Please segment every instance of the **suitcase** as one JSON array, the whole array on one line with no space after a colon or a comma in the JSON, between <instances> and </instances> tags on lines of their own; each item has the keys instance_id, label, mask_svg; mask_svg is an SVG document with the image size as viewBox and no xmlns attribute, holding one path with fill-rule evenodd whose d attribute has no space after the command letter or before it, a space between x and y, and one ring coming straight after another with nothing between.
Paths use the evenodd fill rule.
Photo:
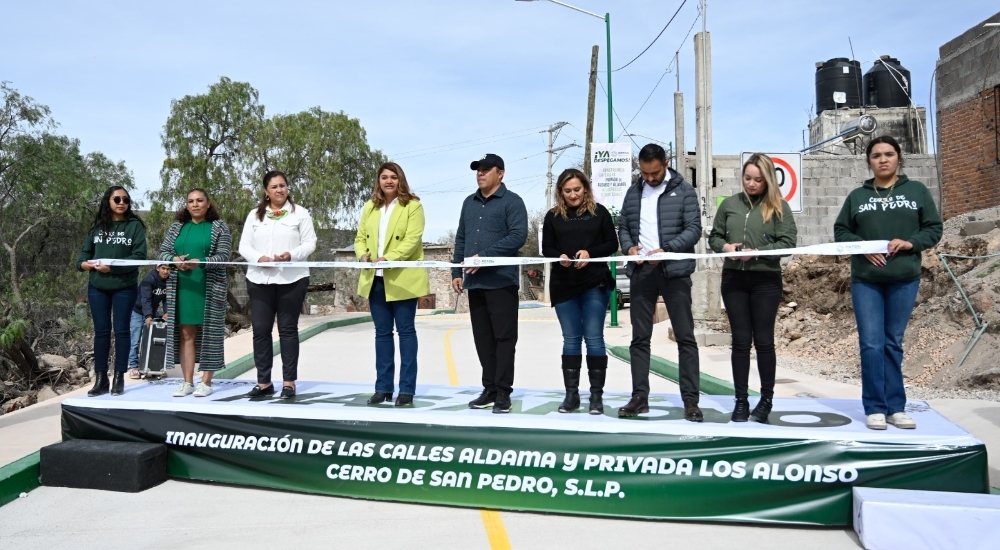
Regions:
<instances>
[{"instance_id":1,"label":"suitcase","mask_svg":"<svg viewBox=\"0 0 1000 550\"><path fill-rule=\"evenodd\" d=\"M162 319L153 319L149 325L143 327L139 350L139 361L141 377L147 379L160 379L166 377L166 344L168 335L167 330L167 322Z\"/></svg>"}]
</instances>

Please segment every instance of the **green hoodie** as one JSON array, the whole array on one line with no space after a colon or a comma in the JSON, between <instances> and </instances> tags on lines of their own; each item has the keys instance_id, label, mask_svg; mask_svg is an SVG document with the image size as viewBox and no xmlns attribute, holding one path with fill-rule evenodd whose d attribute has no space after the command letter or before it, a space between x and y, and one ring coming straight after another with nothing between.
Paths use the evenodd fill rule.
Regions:
<instances>
[{"instance_id":1,"label":"green hoodie","mask_svg":"<svg viewBox=\"0 0 1000 550\"><path fill-rule=\"evenodd\" d=\"M94 259L114 259L147 260L147 246L145 229L138 217L125 220L113 222L108 233L99 228L92 229L82 246L76 262L77 268L82 271L81 264L86 261ZM138 266L112 266L110 273L104 273L94 270L90 271L90 284L101 290L112 291L122 289L137 284L139 270Z\"/></svg>"},{"instance_id":2,"label":"green hoodie","mask_svg":"<svg viewBox=\"0 0 1000 550\"><path fill-rule=\"evenodd\" d=\"M909 179L904 175L900 175L891 190L876 190L872 179L868 180L849 194L834 225L835 241L841 242L902 239L911 243L914 248L886 258L887 262L883 268L872 264L862 255L853 255L851 261L852 281L878 283L908 282L919 279L921 271L921 252L936 245L942 236L943 224L930 193L921 182Z\"/></svg>"},{"instance_id":3,"label":"green hoodie","mask_svg":"<svg viewBox=\"0 0 1000 550\"><path fill-rule=\"evenodd\" d=\"M783 212L781 218L775 214L768 222L764 222L759 199L752 202L746 194L742 192L723 200L716 213L709 239L709 244L712 250L718 253L722 252L724 245L731 243L742 243L745 249L771 250L795 248L797 240L797 229L791 209L785 201L781 201ZM780 256L760 256L747 261L743 261L735 258L725 258L722 269L781 272Z\"/></svg>"}]
</instances>

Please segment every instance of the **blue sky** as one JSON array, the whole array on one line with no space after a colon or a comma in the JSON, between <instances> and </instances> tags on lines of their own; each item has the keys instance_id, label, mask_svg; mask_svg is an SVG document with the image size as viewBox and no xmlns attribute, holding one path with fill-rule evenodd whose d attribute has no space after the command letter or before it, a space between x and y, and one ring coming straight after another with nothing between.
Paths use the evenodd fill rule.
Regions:
<instances>
[{"instance_id":1,"label":"blue sky","mask_svg":"<svg viewBox=\"0 0 1000 550\"><path fill-rule=\"evenodd\" d=\"M533 211L544 207L546 126L559 121L569 122L556 144L583 143L591 45L601 45L600 78L605 81L604 22L545 1L473 0L332 2L188 1L161 2L32 0L6 3L3 12L8 24L0 38L0 79L51 108L62 133L80 139L84 151L100 151L131 168L141 192L158 188L163 152L159 138L172 99L203 92L222 75L253 84L269 114L296 112L315 106L359 118L372 144L400 163L429 214L425 240L434 240L456 224L462 198L476 188L469 162L491 151L507 161L506 181ZM744 150L799 151L814 97L815 61L850 56L849 35L866 72L878 53L896 56L912 73L915 104L927 105L939 47L998 11L996 0L967 0L946 3L921 0L906 2L709 0L707 24L712 37L714 153L737 154ZM675 72L668 73L651 93L680 47L681 90L685 93L688 150L694 150L694 74L692 37L681 43L698 14L697 0L688 0L668 29L640 59L612 76L615 111L626 124L638 112L628 132L672 142ZM595 13L611 12L612 69L620 68L650 44L682 0L570 0L571 4ZM599 87L595 131L598 142L607 137L606 99ZM572 148L556 163L555 172L581 161L583 148Z\"/></svg>"}]
</instances>

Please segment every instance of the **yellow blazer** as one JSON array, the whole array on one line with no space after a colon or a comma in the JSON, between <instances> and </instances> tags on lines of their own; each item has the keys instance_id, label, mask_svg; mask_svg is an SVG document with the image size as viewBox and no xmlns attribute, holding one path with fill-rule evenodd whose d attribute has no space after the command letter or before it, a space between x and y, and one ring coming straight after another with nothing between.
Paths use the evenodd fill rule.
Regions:
<instances>
[{"instance_id":1,"label":"yellow blazer","mask_svg":"<svg viewBox=\"0 0 1000 550\"><path fill-rule=\"evenodd\" d=\"M393 208L387 228L385 248L383 255L388 261L409 261L424 260L422 238L425 222L423 209L419 200L410 200L405 206L398 202ZM430 294L428 273L426 268L394 268L382 270L387 301L396 301L421 297ZM372 201L368 201L363 208L354 245L357 258L361 259L365 254L370 254L370 260L375 260L378 256L379 229L382 212L381 208L377 208ZM375 269L362 269L358 284L358 294L368 299L375 276Z\"/></svg>"}]
</instances>

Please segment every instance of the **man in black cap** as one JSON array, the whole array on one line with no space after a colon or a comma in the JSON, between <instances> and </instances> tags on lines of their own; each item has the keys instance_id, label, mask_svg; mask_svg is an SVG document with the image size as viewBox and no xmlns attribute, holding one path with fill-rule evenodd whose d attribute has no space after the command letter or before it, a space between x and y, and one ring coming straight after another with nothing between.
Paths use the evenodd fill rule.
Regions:
<instances>
[{"instance_id":1,"label":"man in black cap","mask_svg":"<svg viewBox=\"0 0 1000 550\"><path fill-rule=\"evenodd\" d=\"M518 315L519 266L481 267L473 264L476 257L516 257L527 239L527 212L522 199L503 185L504 161L497 154L488 154L471 164L471 169L476 171L478 190L463 201L455 242L453 263L465 263L465 268L452 268L453 288L458 294L468 289L469 309L475 344L483 371L482 382L484 389L480 396L469 403L470 408L484 409L492 405L492 413L508 413L511 407L510 395L512 391Z\"/></svg>"}]
</instances>

